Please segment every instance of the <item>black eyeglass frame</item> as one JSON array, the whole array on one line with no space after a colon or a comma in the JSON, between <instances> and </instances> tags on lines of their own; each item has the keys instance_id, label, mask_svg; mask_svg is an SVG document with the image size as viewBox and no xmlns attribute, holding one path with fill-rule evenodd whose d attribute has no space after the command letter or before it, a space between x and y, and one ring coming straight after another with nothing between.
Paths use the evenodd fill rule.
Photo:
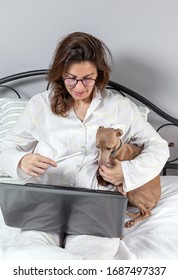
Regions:
<instances>
[{"instance_id":1,"label":"black eyeglass frame","mask_svg":"<svg viewBox=\"0 0 178 280\"><path fill-rule=\"evenodd\" d=\"M90 87L94 86L97 80L98 79L88 78L81 79L69 78L63 78L62 80L66 86L71 87L69 88L73 88L79 83L77 82L81 81L84 87ZM70 86L69 84L66 84L65 80L72 80L76 82L74 86ZM91 81L92 79L93 83L92 85L85 85L84 82L85 81L87 80L90 80Z\"/></svg>"}]
</instances>

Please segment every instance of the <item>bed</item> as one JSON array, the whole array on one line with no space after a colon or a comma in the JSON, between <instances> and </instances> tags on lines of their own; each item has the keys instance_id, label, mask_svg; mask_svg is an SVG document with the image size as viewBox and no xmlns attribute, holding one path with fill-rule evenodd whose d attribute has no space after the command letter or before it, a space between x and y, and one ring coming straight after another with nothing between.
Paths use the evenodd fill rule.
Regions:
<instances>
[{"instance_id":1,"label":"bed","mask_svg":"<svg viewBox=\"0 0 178 280\"><path fill-rule=\"evenodd\" d=\"M143 260L147 259L154 260L174 260L178 259L178 173L178 158L176 154L176 139L177 135L178 119L171 116L160 109L148 100L134 91L113 81L109 81L108 87L120 94L127 96L132 99L138 104L141 114L151 122L152 115L159 119L155 122L159 125L155 129L167 140L170 148L170 157L163 169L161 174L162 192L161 198L156 208L152 211L152 215L147 219L140 222L131 228L124 228L123 236L120 242L119 248L114 257L115 260ZM47 72L47 69L42 70L28 71L5 77L0 79L0 143L7 132L16 122L19 116L23 111L29 99L24 97L28 90L28 85L32 79L33 86L44 78ZM52 245L36 244L28 246L24 244L18 245L17 240L19 240L22 234L20 229L9 227L5 225L2 214L0 212L0 260L34 259L65 260L75 260L86 259L83 253L86 248L79 248L78 253L74 254L68 250ZM0 169L0 183L22 183L21 181L10 177ZM102 247L100 253L99 251L95 259L102 259ZM92 239L92 246L99 242L97 238ZM130 207L129 212L135 212L134 208ZM45 87L49 88L50 85L45 82ZM108 244L108 254L111 249ZM34 90L35 94L38 91Z\"/></svg>"}]
</instances>

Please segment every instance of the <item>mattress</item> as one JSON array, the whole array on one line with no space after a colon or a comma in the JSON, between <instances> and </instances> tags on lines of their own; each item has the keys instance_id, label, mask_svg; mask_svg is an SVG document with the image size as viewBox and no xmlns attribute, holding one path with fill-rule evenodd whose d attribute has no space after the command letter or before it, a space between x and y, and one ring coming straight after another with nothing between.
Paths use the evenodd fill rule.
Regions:
<instances>
[{"instance_id":1,"label":"mattress","mask_svg":"<svg viewBox=\"0 0 178 280\"><path fill-rule=\"evenodd\" d=\"M66 247L62 248L50 242L50 235L46 237L38 232L33 233L32 239L34 241L29 244L22 238L24 233L19 229L6 226L3 219L2 213L0 213L0 260L18 260L22 259L41 260L78 260L95 259L100 260L104 259L123 260L174 260L178 259L178 180L178 176L161 176L162 190L161 198L156 208L152 210L152 216L142 221L130 228L124 228L123 237L120 239L112 239L93 236L70 236ZM4 182L19 183L19 180L3 177L5 178L0 178L0 182ZM135 208L129 208L129 212L135 212ZM44 238L48 238L48 244L44 243ZM126 221L129 219L126 215ZM30 236L30 232L27 234Z\"/></svg>"}]
</instances>

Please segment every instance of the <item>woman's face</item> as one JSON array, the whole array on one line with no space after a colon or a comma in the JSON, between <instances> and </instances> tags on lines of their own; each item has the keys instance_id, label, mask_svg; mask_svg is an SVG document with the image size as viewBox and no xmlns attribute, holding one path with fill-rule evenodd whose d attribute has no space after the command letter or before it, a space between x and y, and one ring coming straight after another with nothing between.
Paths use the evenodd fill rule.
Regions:
<instances>
[{"instance_id":1,"label":"woman's face","mask_svg":"<svg viewBox=\"0 0 178 280\"><path fill-rule=\"evenodd\" d=\"M86 62L75 63L71 65L63 76L65 86L69 94L73 97L74 101L90 101L92 97L92 93L95 86L95 81L97 77L97 70L93 63L92 63L88 61L84 61ZM76 81L79 80L78 82Z\"/></svg>"}]
</instances>

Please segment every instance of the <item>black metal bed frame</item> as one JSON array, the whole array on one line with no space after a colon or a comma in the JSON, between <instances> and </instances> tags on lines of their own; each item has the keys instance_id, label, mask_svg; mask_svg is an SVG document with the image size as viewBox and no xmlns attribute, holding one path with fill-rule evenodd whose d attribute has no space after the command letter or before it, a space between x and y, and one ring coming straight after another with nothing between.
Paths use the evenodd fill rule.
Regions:
<instances>
[{"instance_id":1,"label":"black metal bed frame","mask_svg":"<svg viewBox=\"0 0 178 280\"><path fill-rule=\"evenodd\" d=\"M178 127L178 119L175 118L165 112L158 107L147 99L136 92L122 85L110 80L108 84L108 87L123 95L124 96L129 96L140 102L146 106L151 110L168 122L168 123L162 125L156 130L158 131L163 128L163 127L172 125ZM11 90L19 97L17 98L21 98L19 92L12 86L6 84L18 80L24 79L26 78L40 76L45 76L49 70L45 69L40 69L42 70L37 70L27 71L8 76L5 77L0 79L0 88L6 88ZM178 161L178 157L177 157L172 160L168 160L166 164L163 169L163 175L167 175L167 169L178 169L178 163L175 162ZM171 147L175 144L172 142L168 144ZM49 82L46 87L49 88Z\"/></svg>"}]
</instances>

